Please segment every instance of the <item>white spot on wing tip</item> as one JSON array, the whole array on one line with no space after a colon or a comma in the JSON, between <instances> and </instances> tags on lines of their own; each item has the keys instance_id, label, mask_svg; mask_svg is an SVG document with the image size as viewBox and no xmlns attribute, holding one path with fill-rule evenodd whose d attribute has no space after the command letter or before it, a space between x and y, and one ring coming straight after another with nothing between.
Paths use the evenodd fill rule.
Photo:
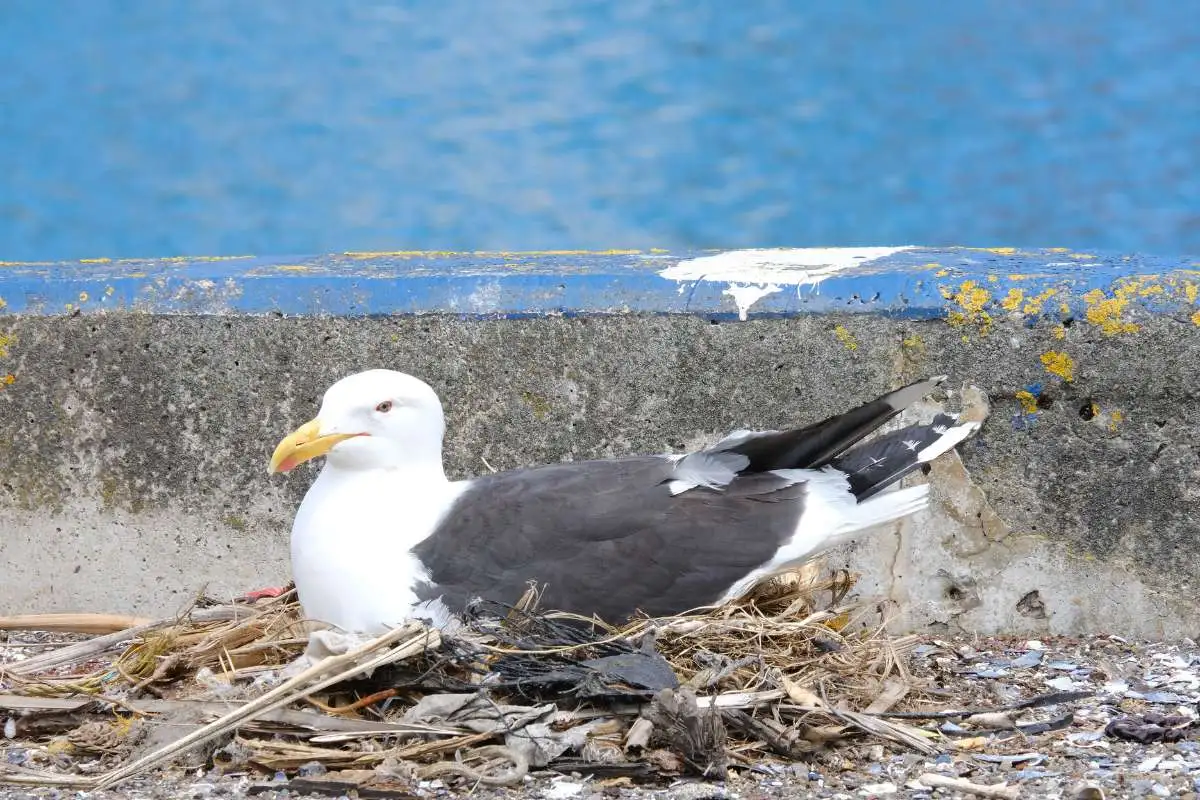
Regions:
<instances>
[{"instance_id":1,"label":"white spot on wing tip","mask_svg":"<svg viewBox=\"0 0 1200 800\"><path fill-rule=\"evenodd\" d=\"M977 421L971 421L948 429L935 441L917 453L917 461L923 463L930 462L952 449L979 429L981 423Z\"/></svg>"}]
</instances>

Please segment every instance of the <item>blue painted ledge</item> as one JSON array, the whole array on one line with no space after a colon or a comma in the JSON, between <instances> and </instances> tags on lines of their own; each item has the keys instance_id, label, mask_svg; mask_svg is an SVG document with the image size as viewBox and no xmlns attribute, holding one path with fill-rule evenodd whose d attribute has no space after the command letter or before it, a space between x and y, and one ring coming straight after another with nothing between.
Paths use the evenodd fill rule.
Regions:
<instances>
[{"instance_id":1,"label":"blue painted ledge","mask_svg":"<svg viewBox=\"0 0 1200 800\"><path fill-rule=\"evenodd\" d=\"M639 313L701 315L716 318L758 317L828 312L868 312L927 319L957 314L968 320L1018 313L1030 318L1071 315L1090 311L1119 325L1122 314L1135 308L1184 315L1200 325L1200 258L1156 257L1051 249L913 247L668 252L649 251L506 253L399 252L346 254L300 258L234 257L121 260L99 259L77 262L0 262L0 314L63 315L121 310L160 314L392 315L442 313L473 317L513 317Z\"/></svg>"}]
</instances>

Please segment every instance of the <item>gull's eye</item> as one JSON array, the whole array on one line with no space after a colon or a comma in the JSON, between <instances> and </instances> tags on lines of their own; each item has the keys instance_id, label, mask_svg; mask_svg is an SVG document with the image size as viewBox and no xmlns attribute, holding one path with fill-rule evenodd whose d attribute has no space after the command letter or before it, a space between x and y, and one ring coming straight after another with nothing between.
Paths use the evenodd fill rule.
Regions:
<instances>
[{"instance_id":1,"label":"gull's eye","mask_svg":"<svg viewBox=\"0 0 1200 800\"><path fill-rule=\"evenodd\" d=\"M375 407L375 411L382 413L386 413L390 411L393 406L393 402L389 400L380 403Z\"/></svg>"}]
</instances>

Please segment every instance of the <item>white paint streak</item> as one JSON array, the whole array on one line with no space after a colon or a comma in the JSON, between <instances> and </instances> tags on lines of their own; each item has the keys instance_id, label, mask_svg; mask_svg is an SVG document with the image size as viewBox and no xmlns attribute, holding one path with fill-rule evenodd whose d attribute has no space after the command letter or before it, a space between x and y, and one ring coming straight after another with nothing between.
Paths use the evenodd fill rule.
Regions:
<instances>
[{"instance_id":1,"label":"white paint streak","mask_svg":"<svg viewBox=\"0 0 1200 800\"><path fill-rule=\"evenodd\" d=\"M768 295L782 290L780 286L773 284L762 285L754 284L740 284L734 283L724 290L723 294L731 296L738 308L740 320L745 321L749 310L757 301Z\"/></svg>"},{"instance_id":2,"label":"white paint streak","mask_svg":"<svg viewBox=\"0 0 1200 800\"><path fill-rule=\"evenodd\" d=\"M738 308L740 318L744 320L753 304L767 295L781 291L786 286L794 286L798 290L805 286L818 286L822 280L844 270L867 265L877 260L913 247L829 248L787 248L738 250L682 261L659 272L660 277L678 281L707 281L726 282L730 285L723 293L732 297Z\"/></svg>"}]
</instances>

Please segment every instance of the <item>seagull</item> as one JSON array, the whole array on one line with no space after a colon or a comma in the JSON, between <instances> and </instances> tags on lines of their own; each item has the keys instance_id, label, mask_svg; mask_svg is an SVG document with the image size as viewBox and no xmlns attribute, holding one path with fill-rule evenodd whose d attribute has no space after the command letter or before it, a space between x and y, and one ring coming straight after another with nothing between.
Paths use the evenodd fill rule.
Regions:
<instances>
[{"instance_id":1,"label":"seagull","mask_svg":"<svg viewBox=\"0 0 1200 800\"><path fill-rule=\"evenodd\" d=\"M620 623L636 615L669 616L735 599L763 580L862 533L916 513L928 504L928 484L894 488L901 478L958 446L981 426L941 412L933 420L863 440L946 379L941 375L901 388L847 412L807 426L780 431L735 431L711 446L689 452L560 463L455 480L448 478L443 465L444 411L437 393L419 378L393 370L373 369L343 377L325 391L317 416L283 439L270 457L270 473L284 473L321 456L325 462L294 517L290 547L292 574L306 617L347 632L373 634L414 619L441 628L454 626L472 600L515 603L532 584L541 585L541 606Z\"/></svg>"}]
</instances>

